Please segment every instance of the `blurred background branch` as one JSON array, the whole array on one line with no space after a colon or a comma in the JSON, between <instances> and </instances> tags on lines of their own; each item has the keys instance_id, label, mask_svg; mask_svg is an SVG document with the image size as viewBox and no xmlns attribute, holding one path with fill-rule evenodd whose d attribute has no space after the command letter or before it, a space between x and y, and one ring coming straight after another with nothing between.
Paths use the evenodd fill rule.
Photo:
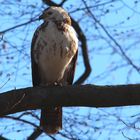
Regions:
<instances>
[{"instance_id":1,"label":"blurred background branch","mask_svg":"<svg viewBox=\"0 0 140 140\"><path fill-rule=\"evenodd\" d=\"M0 87L1 93L9 90L22 88L32 86L30 60L30 49L32 37L35 30L42 23L37 19L44 9L50 6L60 6L67 10L72 19L72 24L77 34L79 41L79 51L74 84L83 84L108 85L135 84L140 82L140 64L139 66L140 59L139 54L140 50L139 46L140 42L139 38L140 34L140 2L137 0L132 1L114 0L93 0L95 1L87 0L79 0L75 1L67 0L46 0L32 1L16 0L12 1L8 0L1 0L0 3L1 7L0 14L0 35ZM1 118L0 133L2 137L15 139L19 138L24 139L48 139L78 139L83 140L94 139L101 140L105 138L114 140L114 137L118 139L125 140L126 138L139 139L139 106L129 106L127 107L98 108L76 107L64 108L63 123L64 129L57 134L58 135L50 136L43 133L38 127L39 126L40 110L34 110L26 111L7 116L15 118L17 119ZM26 123L25 121L32 123L30 124ZM20 121L15 120L20 118Z\"/></svg>"}]
</instances>

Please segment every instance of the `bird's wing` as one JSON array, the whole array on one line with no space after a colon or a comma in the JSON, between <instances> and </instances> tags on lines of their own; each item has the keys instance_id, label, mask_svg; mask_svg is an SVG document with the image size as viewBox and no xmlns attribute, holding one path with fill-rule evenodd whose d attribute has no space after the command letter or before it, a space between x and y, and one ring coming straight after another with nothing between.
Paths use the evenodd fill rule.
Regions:
<instances>
[{"instance_id":1,"label":"bird's wing","mask_svg":"<svg viewBox=\"0 0 140 140\"><path fill-rule=\"evenodd\" d=\"M63 78L63 82L67 85L72 85L74 78L75 71L77 59L78 51L78 49L75 54L70 63L65 71L64 77Z\"/></svg>"},{"instance_id":2,"label":"bird's wing","mask_svg":"<svg viewBox=\"0 0 140 140\"><path fill-rule=\"evenodd\" d=\"M35 53L34 50L35 45L39 32L39 31L41 27L40 25L35 32L33 36L32 42L31 45L31 62L32 76L32 80L33 86L39 86L39 85L41 81L40 82L39 70L38 66L35 61L34 54Z\"/></svg>"}]
</instances>

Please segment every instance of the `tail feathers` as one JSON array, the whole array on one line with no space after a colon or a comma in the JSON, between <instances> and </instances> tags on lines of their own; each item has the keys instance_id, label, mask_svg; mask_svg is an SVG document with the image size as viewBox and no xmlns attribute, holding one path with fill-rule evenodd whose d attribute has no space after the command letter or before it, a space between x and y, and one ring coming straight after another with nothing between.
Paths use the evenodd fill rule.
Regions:
<instances>
[{"instance_id":1,"label":"tail feathers","mask_svg":"<svg viewBox=\"0 0 140 140\"><path fill-rule=\"evenodd\" d=\"M62 107L46 107L48 108L41 109L41 114L40 125L44 132L46 132L48 134L53 134L57 133L61 128L62 130Z\"/></svg>"}]
</instances>

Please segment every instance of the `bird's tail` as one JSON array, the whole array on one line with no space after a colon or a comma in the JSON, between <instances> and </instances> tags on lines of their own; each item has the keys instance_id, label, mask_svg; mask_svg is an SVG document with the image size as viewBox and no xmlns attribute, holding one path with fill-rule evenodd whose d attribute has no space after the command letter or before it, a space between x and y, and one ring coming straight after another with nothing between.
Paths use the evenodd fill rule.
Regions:
<instances>
[{"instance_id":1,"label":"bird's tail","mask_svg":"<svg viewBox=\"0 0 140 140\"><path fill-rule=\"evenodd\" d=\"M46 107L48 108L41 109L41 114L40 125L44 132L46 132L48 134L53 134L57 133L61 128L62 130L62 107Z\"/></svg>"}]
</instances>

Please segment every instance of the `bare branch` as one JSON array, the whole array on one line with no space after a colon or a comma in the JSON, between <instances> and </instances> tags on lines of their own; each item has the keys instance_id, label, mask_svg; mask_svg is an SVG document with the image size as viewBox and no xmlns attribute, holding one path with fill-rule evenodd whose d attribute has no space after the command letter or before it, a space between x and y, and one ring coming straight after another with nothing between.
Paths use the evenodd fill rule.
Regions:
<instances>
[{"instance_id":1,"label":"bare branch","mask_svg":"<svg viewBox=\"0 0 140 140\"><path fill-rule=\"evenodd\" d=\"M63 4L68 0L62 0L62 1L59 5L59 6L63 6Z\"/></svg>"},{"instance_id":2,"label":"bare branch","mask_svg":"<svg viewBox=\"0 0 140 140\"><path fill-rule=\"evenodd\" d=\"M26 139L28 140L34 140L42 134L44 132L40 129L38 128L36 129L35 129L33 133Z\"/></svg>"},{"instance_id":3,"label":"bare branch","mask_svg":"<svg viewBox=\"0 0 140 140\"><path fill-rule=\"evenodd\" d=\"M59 5L52 1L48 0L42 0L44 3L50 6L59 6Z\"/></svg>"},{"instance_id":4,"label":"bare branch","mask_svg":"<svg viewBox=\"0 0 140 140\"><path fill-rule=\"evenodd\" d=\"M139 91L140 93L140 84L135 84L137 85L129 85L109 86L99 86L91 85L73 86L53 87L45 87L27 88L9 91L4 93L0 94L0 116L1 116L22 111L34 109L39 109L46 106L62 106L67 107L72 106L76 106L97 107L106 107L121 106L136 105L140 105L140 99L139 101L140 96Z\"/></svg>"},{"instance_id":5,"label":"bare branch","mask_svg":"<svg viewBox=\"0 0 140 140\"><path fill-rule=\"evenodd\" d=\"M114 43L119 49L122 55L122 57L124 57L128 64L130 64L139 74L140 72L140 68L134 64L130 58L129 58L125 52L122 47L115 39L106 29L102 23L100 23L100 22L94 15L88 7L86 1L84 0L82 0L88 12L91 16L94 21L100 26L107 35Z\"/></svg>"},{"instance_id":6,"label":"bare branch","mask_svg":"<svg viewBox=\"0 0 140 140\"><path fill-rule=\"evenodd\" d=\"M119 0L114 1L110 0L110 1L105 2L94 5L91 5L87 7L79 7L74 10L73 10L68 13L72 13L85 10L88 8L90 9L95 8L102 6L104 6L108 4L113 3L119 1Z\"/></svg>"},{"instance_id":7,"label":"bare branch","mask_svg":"<svg viewBox=\"0 0 140 140\"><path fill-rule=\"evenodd\" d=\"M2 31L0 31L0 35L2 35L7 32L14 29L28 24L35 21L40 20L38 18L34 19L34 18L24 23L17 25L14 26L9 28Z\"/></svg>"},{"instance_id":8,"label":"bare branch","mask_svg":"<svg viewBox=\"0 0 140 140\"><path fill-rule=\"evenodd\" d=\"M89 61L88 53L87 46L87 41L85 36L82 30L76 21L72 18L71 17L72 21L72 24L78 35L79 42L80 40L81 42L82 54L85 67L85 71L79 78L75 83L76 84L80 84L84 82L87 78L91 72L91 67Z\"/></svg>"},{"instance_id":9,"label":"bare branch","mask_svg":"<svg viewBox=\"0 0 140 140\"><path fill-rule=\"evenodd\" d=\"M33 123L26 120L22 119L18 117L10 116L4 116L4 118L10 119L23 122L24 123L29 124L38 129L40 129L37 125Z\"/></svg>"}]
</instances>

